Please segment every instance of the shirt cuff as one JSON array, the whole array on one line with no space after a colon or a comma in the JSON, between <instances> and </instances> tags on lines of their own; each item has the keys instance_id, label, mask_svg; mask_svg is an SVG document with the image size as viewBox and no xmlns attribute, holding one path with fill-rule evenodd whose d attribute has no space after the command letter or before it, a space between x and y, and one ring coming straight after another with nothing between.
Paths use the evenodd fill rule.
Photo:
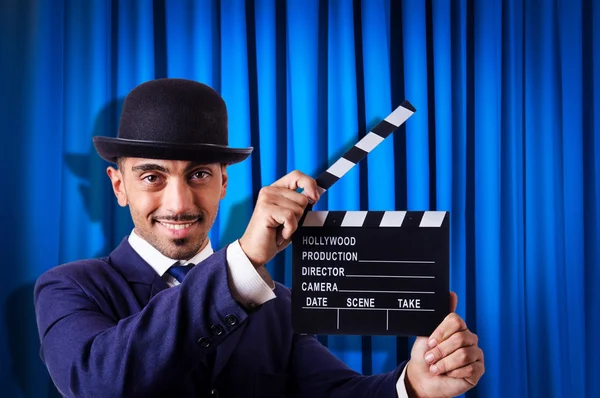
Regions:
<instances>
[{"instance_id":1,"label":"shirt cuff","mask_svg":"<svg viewBox=\"0 0 600 398\"><path fill-rule=\"evenodd\" d=\"M276 297L273 291L275 286L265 266L255 268L242 250L238 240L227 246L227 266L229 274L229 286L234 299L247 309L251 309L261 305Z\"/></svg>"},{"instance_id":2,"label":"shirt cuff","mask_svg":"<svg viewBox=\"0 0 600 398\"><path fill-rule=\"evenodd\" d=\"M396 384L396 389L398 397L399 398L409 398L408 395L405 384L405 377L407 366L406 364Z\"/></svg>"}]
</instances>

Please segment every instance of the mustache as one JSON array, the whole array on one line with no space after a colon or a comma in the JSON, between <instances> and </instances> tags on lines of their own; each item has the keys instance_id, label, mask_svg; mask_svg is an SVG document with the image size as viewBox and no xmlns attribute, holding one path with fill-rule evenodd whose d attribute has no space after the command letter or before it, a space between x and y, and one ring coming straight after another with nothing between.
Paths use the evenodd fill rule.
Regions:
<instances>
[{"instance_id":1,"label":"mustache","mask_svg":"<svg viewBox=\"0 0 600 398\"><path fill-rule=\"evenodd\" d=\"M199 220L200 222L203 218L202 214L179 214L175 215L171 215L157 216L153 217L154 220L159 221L183 222L193 222Z\"/></svg>"}]
</instances>

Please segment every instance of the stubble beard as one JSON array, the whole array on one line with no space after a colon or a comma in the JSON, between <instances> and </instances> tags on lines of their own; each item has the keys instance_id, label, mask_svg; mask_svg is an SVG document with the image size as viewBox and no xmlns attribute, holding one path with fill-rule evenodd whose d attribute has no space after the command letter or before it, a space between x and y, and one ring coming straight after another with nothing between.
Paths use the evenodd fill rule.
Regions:
<instances>
[{"instance_id":1,"label":"stubble beard","mask_svg":"<svg viewBox=\"0 0 600 398\"><path fill-rule=\"evenodd\" d=\"M155 243L151 243L157 250L167 257L177 260L188 260L198 253L205 244L207 237L207 233L202 233L192 238L170 239L167 243L163 242L166 239L161 240L159 237Z\"/></svg>"},{"instance_id":2,"label":"stubble beard","mask_svg":"<svg viewBox=\"0 0 600 398\"><path fill-rule=\"evenodd\" d=\"M195 222L199 224L193 227L198 228L202 228L202 232L199 232L192 236L178 239L169 239L164 237L153 228L145 229L140 228L136 225L135 231L139 235L162 254L167 257L176 260L188 260L198 253L205 245L208 237L208 231L211 229L216 217L218 209L218 204L217 205L213 217L209 218L204 214ZM132 217L135 223L136 217L132 212ZM154 220L150 223L159 223Z\"/></svg>"}]
</instances>

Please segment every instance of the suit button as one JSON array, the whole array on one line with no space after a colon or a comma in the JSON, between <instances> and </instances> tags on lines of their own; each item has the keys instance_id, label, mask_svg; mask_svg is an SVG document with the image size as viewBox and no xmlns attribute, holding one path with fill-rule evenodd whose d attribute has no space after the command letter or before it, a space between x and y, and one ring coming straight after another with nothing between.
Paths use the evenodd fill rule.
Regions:
<instances>
[{"instance_id":1,"label":"suit button","mask_svg":"<svg viewBox=\"0 0 600 398\"><path fill-rule=\"evenodd\" d=\"M219 394L217 389L212 389L210 393L211 397L215 397L218 398Z\"/></svg>"},{"instance_id":2,"label":"suit button","mask_svg":"<svg viewBox=\"0 0 600 398\"><path fill-rule=\"evenodd\" d=\"M223 334L224 330L220 325L216 324L211 326L211 330L214 335L219 336Z\"/></svg>"},{"instance_id":3,"label":"suit button","mask_svg":"<svg viewBox=\"0 0 600 398\"><path fill-rule=\"evenodd\" d=\"M230 315L226 315L225 319L226 323L230 326L234 326L236 325L238 321L236 317L234 315L228 314Z\"/></svg>"},{"instance_id":4,"label":"suit button","mask_svg":"<svg viewBox=\"0 0 600 398\"><path fill-rule=\"evenodd\" d=\"M198 342L199 345L204 348L208 348L211 344L212 342L210 338L206 337L203 337L199 339Z\"/></svg>"}]
</instances>

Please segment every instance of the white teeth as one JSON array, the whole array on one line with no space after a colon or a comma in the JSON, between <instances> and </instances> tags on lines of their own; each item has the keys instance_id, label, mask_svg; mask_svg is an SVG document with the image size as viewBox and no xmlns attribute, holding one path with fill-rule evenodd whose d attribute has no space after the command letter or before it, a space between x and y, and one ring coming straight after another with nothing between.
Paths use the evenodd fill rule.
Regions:
<instances>
[{"instance_id":1,"label":"white teeth","mask_svg":"<svg viewBox=\"0 0 600 398\"><path fill-rule=\"evenodd\" d=\"M170 224L163 222L161 222L162 225L170 229L175 230L181 230L187 228L193 224L194 223L182 224Z\"/></svg>"}]
</instances>

